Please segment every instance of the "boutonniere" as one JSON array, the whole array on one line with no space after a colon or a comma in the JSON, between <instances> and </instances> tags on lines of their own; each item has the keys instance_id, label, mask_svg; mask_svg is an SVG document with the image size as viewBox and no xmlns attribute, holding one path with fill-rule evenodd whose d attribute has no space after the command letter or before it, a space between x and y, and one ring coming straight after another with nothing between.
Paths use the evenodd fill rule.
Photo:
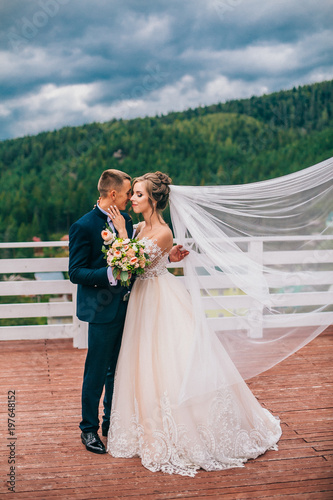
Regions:
<instances>
[{"instance_id":1,"label":"boutonniere","mask_svg":"<svg viewBox=\"0 0 333 500\"><path fill-rule=\"evenodd\" d=\"M102 229L101 235L104 241L104 245L107 246L111 245L112 243L116 238L116 233L113 232L111 228L108 224L106 224L106 227L103 231Z\"/></svg>"}]
</instances>

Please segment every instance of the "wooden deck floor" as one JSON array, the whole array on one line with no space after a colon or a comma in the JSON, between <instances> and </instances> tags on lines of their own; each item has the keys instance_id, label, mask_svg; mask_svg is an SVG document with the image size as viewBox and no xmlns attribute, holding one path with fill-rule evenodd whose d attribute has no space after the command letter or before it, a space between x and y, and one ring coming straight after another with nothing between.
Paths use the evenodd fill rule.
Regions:
<instances>
[{"instance_id":1,"label":"wooden deck floor","mask_svg":"<svg viewBox=\"0 0 333 500\"><path fill-rule=\"evenodd\" d=\"M209 473L201 470L195 478L168 475L161 473L151 473L141 466L139 459L115 459L108 455L97 455L87 452L81 443L78 425L80 418L80 393L85 350L73 349L71 340L24 341L8 341L0 344L1 427L1 469L0 498L40 499L142 499L205 499L216 498L225 500L244 499L333 499L333 424L332 360L333 346L333 326L297 353L273 369L250 381L249 386L262 404L282 419L283 433L278 452L271 451L254 461L249 461L244 468ZM16 397L15 418L15 436L10 438L8 431L7 392L15 390ZM7 490L7 482L10 466L8 460L11 442L15 460L15 494Z\"/></svg>"}]
</instances>

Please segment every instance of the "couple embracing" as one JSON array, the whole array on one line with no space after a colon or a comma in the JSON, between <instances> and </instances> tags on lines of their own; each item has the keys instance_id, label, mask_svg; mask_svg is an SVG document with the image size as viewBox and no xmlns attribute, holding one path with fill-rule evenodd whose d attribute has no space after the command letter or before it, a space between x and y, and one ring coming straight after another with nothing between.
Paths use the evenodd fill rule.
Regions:
<instances>
[{"instance_id":1,"label":"couple embracing","mask_svg":"<svg viewBox=\"0 0 333 500\"><path fill-rule=\"evenodd\" d=\"M167 270L167 263L181 260L189 254L180 245L174 246L172 232L161 216L169 201L171 179L161 172L149 173L135 179L132 185L130 176L123 172L109 169L103 172L98 184L100 199L95 208L72 225L69 235L70 262L69 271L71 281L78 284L77 313L80 320L88 322L88 346L82 389L82 405L81 438L88 451L105 454L106 449L98 434L99 424L98 412L100 400L104 388L102 435L108 437L107 450L112 456L128 458L139 456L144 466L153 472L159 471L194 476L198 469L217 470L241 466L250 458L255 458L269 449L275 449L281 434L280 422L259 404L242 379L226 353L221 351L210 354L221 358L221 371L225 370L225 384L217 389L212 389L183 403L178 402L181 384L185 376L190 380L192 374L187 372L193 341L195 322L190 296L183 284ZM103 241L101 234L107 224L123 239L135 237L144 243L150 263L135 280L131 293L115 279L111 268L106 266L102 251ZM134 213L142 214L144 221L133 228L132 222L125 210L130 199ZM206 377L210 370L208 365L199 376ZM193 373L193 381L198 377L198 373Z\"/></svg>"}]
</instances>

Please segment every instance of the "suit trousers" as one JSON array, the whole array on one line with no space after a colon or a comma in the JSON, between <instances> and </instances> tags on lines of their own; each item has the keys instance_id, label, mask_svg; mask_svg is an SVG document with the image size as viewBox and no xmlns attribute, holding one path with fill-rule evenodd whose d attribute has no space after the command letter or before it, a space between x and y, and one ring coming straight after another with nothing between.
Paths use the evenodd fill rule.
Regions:
<instances>
[{"instance_id":1,"label":"suit trousers","mask_svg":"<svg viewBox=\"0 0 333 500\"><path fill-rule=\"evenodd\" d=\"M120 348L127 307L127 302L121 301L115 319L109 323L89 323L88 332L88 349L85 364L82 391L82 420L80 424L80 429L84 432L97 432L99 427L99 419L98 414L100 399L105 386L104 405L104 414L103 419L106 425L109 422L111 409L115 371Z\"/></svg>"}]
</instances>

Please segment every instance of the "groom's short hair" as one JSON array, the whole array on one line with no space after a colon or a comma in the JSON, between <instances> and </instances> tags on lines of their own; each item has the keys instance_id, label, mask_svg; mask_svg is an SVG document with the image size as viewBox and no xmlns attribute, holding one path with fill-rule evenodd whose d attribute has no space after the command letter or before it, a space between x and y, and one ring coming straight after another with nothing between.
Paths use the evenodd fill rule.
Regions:
<instances>
[{"instance_id":1,"label":"groom's short hair","mask_svg":"<svg viewBox=\"0 0 333 500\"><path fill-rule=\"evenodd\" d=\"M103 172L98 182L98 186L97 187L100 194L103 197L107 196L108 192L114 188L118 192L121 188L125 179L127 179L131 181L131 177L126 173L122 171L115 169L108 169Z\"/></svg>"}]
</instances>

